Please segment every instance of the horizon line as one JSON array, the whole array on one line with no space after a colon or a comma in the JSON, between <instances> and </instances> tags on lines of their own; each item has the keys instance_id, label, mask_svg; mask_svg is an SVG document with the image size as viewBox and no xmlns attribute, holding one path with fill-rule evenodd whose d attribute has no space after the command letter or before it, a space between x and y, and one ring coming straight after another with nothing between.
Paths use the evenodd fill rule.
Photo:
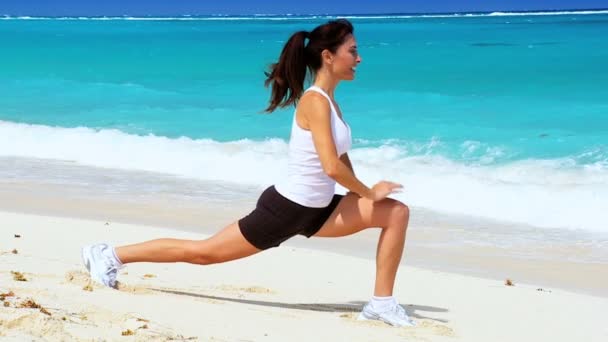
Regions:
<instances>
[{"instance_id":1,"label":"horizon line","mask_svg":"<svg viewBox=\"0 0 608 342\"><path fill-rule=\"evenodd\" d=\"M343 13L248 13L204 13L164 14L104 14L86 15L80 14L58 15L40 15L26 14L22 13L18 14L2 13L1 16L8 17L14 17L12 16L39 18L46 17L50 18L71 17L123 17L128 16L145 18L146 17L169 17L173 16L184 17L194 16L199 17L229 16L238 17L265 16L411 16L434 15L482 14L501 13L527 13L531 14L538 13L553 13L565 12L569 13L584 12L599 12L608 11L608 8L581 8L559 9L518 10L499 10L477 11L459 11L441 12L437 11L429 12L379 12L367 13L363 12Z\"/></svg>"}]
</instances>

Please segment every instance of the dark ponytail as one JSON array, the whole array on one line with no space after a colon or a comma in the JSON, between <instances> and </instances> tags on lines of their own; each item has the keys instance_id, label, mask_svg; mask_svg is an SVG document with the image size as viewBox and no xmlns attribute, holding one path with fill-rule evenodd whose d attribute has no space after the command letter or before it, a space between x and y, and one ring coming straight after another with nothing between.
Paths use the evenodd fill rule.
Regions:
<instances>
[{"instance_id":1,"label":"dark ponytail","mask_svg":"<svg viewBox=\"0 0 608 342\"><path fill-rule=\"evenodd\" d=\"M353 27L351 23L344 19L330 21L317 27L312 32L298 31L291 36L283 48L278 62L271 64L269 71L265 72L266 78L264 85L271 88L270 104L265 111L269 113L280 107L285 107L296 103L303 93L307 69L314 73L321 68L321 52L326 49L334 53L345 40L348 35L353 33ZM308 37L308 43L305 42Z\"/></svg>"},{"instance_id":2,"label":"dark ponytail","mask_svg":"<svg viewBox=\"0 0 608 342\"><path fill-rule=\"evenodd\" d=\"M284 107L295 103L302 94L307 68L305 49L305 39L309 37L309 32L305 31L298 31L292 35L285 45L282 51L278 62L271 65L270 72L264 72L267 77L265 84L266 87L271 86L272 89L271 100L266 112L272 112L278 107Z\"/></svg>"}]
</instances>

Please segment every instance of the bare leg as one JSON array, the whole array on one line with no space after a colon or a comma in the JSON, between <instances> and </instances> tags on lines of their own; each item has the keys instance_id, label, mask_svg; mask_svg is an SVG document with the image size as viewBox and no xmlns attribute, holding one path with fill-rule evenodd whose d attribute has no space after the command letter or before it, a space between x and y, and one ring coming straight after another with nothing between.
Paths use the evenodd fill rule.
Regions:
<instances>
[{"instance_id":1,"label":"bare leg","mask_svg":"<svg viewBox=\"0 0 608 342\"><path fill-rule=\"evenodd\" d=\"M123 264L138 262L184 262L205 265L224 262L246 257L257 253L261 251L249 243L241 233L237 222L229 225L208 239L202 240L158 239L136 244L118 247L115 250L118 257Z\"/></svg>"},{"instance_id":2,"label":"bare leg","mask_svg":"<svg viewBox=\"0 0 608 342\"><path fill-rule=\"evenodd\" d=\"M404 225L402 220L397 219L392 225L382 229L377 246L376 261L376 275L374 295L379 296L392 296L396 276L403 252L405 241L407 220Z\"/></svg>"},{"instance_id":3,"label":"bare leg","mask_svg":"<svg viewBox=\"0 0 608 342\"><path fill-rule=\"evenodd\" d=\"M409 208L399 201L388 199L376 202L351 194L345 196L327 221L315 236L320 237L339 237L353 234L367 228L378 227L382 229L377 246L376 261L376 274L374 296L392 296L397 271L403 252L409 216Z\"/></svg>"}]
</instances>

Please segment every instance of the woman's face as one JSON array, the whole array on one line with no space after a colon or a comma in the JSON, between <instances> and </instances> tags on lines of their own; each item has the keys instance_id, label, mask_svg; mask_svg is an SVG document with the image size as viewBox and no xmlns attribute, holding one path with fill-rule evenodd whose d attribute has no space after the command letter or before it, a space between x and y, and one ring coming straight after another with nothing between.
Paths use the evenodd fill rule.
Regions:
<instances>
[{"instance_id":1,"label":"woman's face","mask_svg":"<svg viewBox=\"0 0 608 342\"><path fill-rule=\"evenodd\" d=\"M361 57L358 53L356 41L353 35L348 35L343 44L339 46L335 53L330 58L330 68L336 77L341 80L353 80L355 76L355 70L357 66L361 61Z\"/></svg>"}]
</instances>

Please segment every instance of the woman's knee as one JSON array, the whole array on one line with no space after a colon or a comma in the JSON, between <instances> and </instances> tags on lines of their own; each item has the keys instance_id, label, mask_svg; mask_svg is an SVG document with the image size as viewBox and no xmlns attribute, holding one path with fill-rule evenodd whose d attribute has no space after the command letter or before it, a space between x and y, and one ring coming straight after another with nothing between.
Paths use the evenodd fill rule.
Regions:
<instances>
[{"instance_id":1,"label":"woman's knee","mask_svg":"<svg viewBox=\"0 0 608 342\"><path fill-rule=\"evenodd\" d=\"M191 241L185 249L191 263L206 265L221 263L246 257L260 252L260 250L254 246L244 238L237 225L233 225L228 227L217 234L205 240Z\"/></svg>"},{"instance_id":2,"label":"woman's knee","mask_svg":"<svg viewBox=\"0 0 608 342\"><path fill-rule=\"evenodd\" d=\"M186 260L191 263L203 265L207 265L217 263L219 262L220 257L218 253L214 253L213 248L209 248L209 246L204 246L205 241L192 241L186 245L184 252Z\"/></svg>"},{"instance_id":3,"label":"woman's knee","mask_svg":"<svg viewBox=\"0 0 608 342\"><path fill-rule=\"evenodd\" d=\"M406 229L409 221L410 211L409 207L405 204L399 201L395 200L391 200L391 206L390 211L391 221L401 228Z\"/></svg>"}]
</instances>

